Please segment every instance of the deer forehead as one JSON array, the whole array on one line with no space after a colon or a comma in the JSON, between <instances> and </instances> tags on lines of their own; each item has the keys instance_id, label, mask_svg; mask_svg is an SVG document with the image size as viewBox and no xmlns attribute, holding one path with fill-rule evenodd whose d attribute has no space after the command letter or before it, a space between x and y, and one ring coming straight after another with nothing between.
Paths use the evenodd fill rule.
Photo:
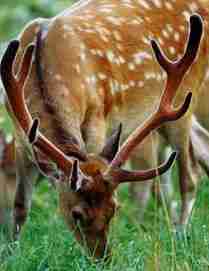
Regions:
<instances>
[{"instance_id":1,"label":"deer forehead","mask_svg":"<svg viewBox=\"0 0 209 271\"><path fill-rule=\"evenodd\" d=\"M108 165L106 161L97 155L92 154L91 156L90 154L88 161L80 165L81 168L84 173L85 171L85 174L89 174L91 176L96 175L100 172L104 172L107 168Z\"/></svg>"}]
</instances>

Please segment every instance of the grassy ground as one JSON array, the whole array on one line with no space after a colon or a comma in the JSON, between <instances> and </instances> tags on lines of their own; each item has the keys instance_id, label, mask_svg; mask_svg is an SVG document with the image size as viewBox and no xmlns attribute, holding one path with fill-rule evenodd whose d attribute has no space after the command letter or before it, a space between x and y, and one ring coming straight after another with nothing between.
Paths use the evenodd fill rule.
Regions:
<instances>
[{"instance_id":1,"label":"grassy ground","mask_svg":"<svg viewBox=\"0 0 209 271\"><path fill-rule=\"evenodd\" d=\"M74 271L81 270L89 271L104 270L109 270L113 271L124 270L130 271L139 270L151 271L158 270L173 270L186 271L193 270L204 271L209 270L209 218L208 214L209 198L209 181L205 179L199 189L198 197L192 219L191 225L187 239L177 238L171 232L166 219L166 216L162 209L157 208L156 204L152 200L146 214L143 228L139 223L137 217L138 209L136 205L128 196L128 190L126 186L122 187L119 194L120 200L122 207L116 218L113 221L110 236L110 242L113 248L113 256L109 263L99 262L96 263L86 256L74 239L62 220L57 209L57 196L55 191L45 182L41 183L36 189L33 200L33 204L31 212L27 222L23 229L20 240L17 242L8 246L4 241L2 235L0 239L0 271L27 271L70 270Z\"/></svg>"}]
</instances>

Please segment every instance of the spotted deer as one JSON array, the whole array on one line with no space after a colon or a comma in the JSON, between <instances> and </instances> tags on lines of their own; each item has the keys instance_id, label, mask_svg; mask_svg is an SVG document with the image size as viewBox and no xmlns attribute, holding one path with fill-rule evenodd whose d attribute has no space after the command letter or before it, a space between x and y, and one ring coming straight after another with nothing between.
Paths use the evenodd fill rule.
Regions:
<instances>
[{"instance_id":1,"label":"spotted deer","mask_svg":"<svg viewBox=\"0 0 209 271\"><path fill-rule=\"evenodd\" d=\"M8 101L7 106L16 128L15 144L17 167L17 188L14 206L14 222L15 233L18 233L25 220L31 202L32 184L37 174L37 167L44 174L57 181L60 209L69 228L73 230L78 241L86 246L96 258L104 255L109 224L117 208L114 193L119 184L126 182L134 183L148 180L164 173L171 165L177 154L172 153L168 161L158 167L151 165L153 169L129 171L122 168L123 164L127 161L140 143L155 129L161 125L161 133L179 152L180 177L183 194L183 205L180 223L185 224L186 220L185 215L190 207L195 178L190 163L188 135L191 119L199 92L199 86L206 70L207 36L202 37L203 23L199 15L190 16L190 28L187 16L188 1L137 1L91 0L81 2L52 19L38 19L29 24L20 35L19 41L11 42L3 57L1 64L1 75ZM178 55L178 61L172 62L166 58L159 45L174 60ZM197 11L204 15L206 11L202 3ZM191 93L193 97L189 110L185 115L191 100ZM175 124L167 124L168 121L175 121ZM178 109L172 107L173 100ZM120 137L123 144L119 147ZM166 11L166 16L161 15Z\"/></svg>"}]
</instances>

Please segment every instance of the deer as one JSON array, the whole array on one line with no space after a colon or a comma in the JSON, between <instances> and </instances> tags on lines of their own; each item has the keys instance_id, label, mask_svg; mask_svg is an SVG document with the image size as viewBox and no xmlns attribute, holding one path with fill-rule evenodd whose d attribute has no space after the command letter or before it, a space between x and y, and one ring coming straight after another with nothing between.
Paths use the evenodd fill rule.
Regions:
<instances>
[{"instance_id":1,"label":"deer","mask_svg":"<svg viewBox=\"0 0 209 271\"><path fill-rule=\"evenodd\" d=\"M180 166L180 176L183 204L180 224L184 227L189 216L195 190L194 169L190 168L189 141L189 129L192 116L199 93L199 86L206 71L207 35L202 35L205 22L196 14L190 17L189 22L183 17L174 15L174 6L183 12L187 1L178 1L170 3L166 1L115 1L111 0L101 1L91 0L79 2L53 19L38 19L28 24L20 35L19 40L15 40L10 43L1 61L0 72L7 99L7 107L15 126L15 148L17 168L17 188L14 203L14 236L18 236L30 209L33 184L37 176L37 168L43 174L56 181L59 198L60 210L68 226L74 233L79 243L86 246L89 252L97 258L112 254L107 244L108 231L111 220L117 210L115 193L119 185L126 182L131 183L146 182L166 172L171 166L176 157L176 152L171 153L169 159L159 166L153 165L148 169L130 171L122 167L149 134L161 125L160 132L179 152L177 160ZM178 36L174 49L170 50L182 56L173 62L165 56L168 48L163 46L162 32L165 37L165 25L169 22L173 25L179 24L184 30ZM207 13L202 2L200 15ZM166 17L161 15L166 8ZM166 79L164 87L162 78ZM197 79L194 85L194 75ZM149 71L146 75L144 69Z\"/></svg>"}]
</instances>

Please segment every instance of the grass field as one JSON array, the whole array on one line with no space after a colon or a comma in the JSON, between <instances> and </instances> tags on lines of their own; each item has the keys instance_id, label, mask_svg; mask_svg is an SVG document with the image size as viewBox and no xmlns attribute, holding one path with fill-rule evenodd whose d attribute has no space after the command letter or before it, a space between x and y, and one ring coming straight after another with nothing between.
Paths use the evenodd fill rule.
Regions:
<instances>
[{"instance_id":1,"label":"grass field","mask_svg":"<svg viewBox=\"0 0 209 271\"><path fill-rule=\"evenodd\" d=\"M57 205L57 195L53 188L45 181L38 186L34 194L32 209L29 218L22 231L20 240L12 244L8 245L4 240L3 236L0 237L0 271L48 271L55 270L64 271L70 270L74 271L83 270L87 271L106 270L116 271L123 270L131 271L138 270L152 271L157 270L163 271L172 270L186 271L193 270L204 271L209 270L209 217L208 213L209 209L209 181L205 178L199 188L198 197L193 214L191 224L186 238L177 238L172 232L166 217L166 213L162 208L158 208L153 199L146 213L142 227L137 218L137 213L140 211L135 203L129 198L127 186L122 187L119 192L119 196L122 206L112 224L109 240L112 247L112 259L105 263L102 261L94 262L91 258L87 257L85 253L75 241L71 232L69 232L60 215Z\"/></svg>"}]
</instances>

